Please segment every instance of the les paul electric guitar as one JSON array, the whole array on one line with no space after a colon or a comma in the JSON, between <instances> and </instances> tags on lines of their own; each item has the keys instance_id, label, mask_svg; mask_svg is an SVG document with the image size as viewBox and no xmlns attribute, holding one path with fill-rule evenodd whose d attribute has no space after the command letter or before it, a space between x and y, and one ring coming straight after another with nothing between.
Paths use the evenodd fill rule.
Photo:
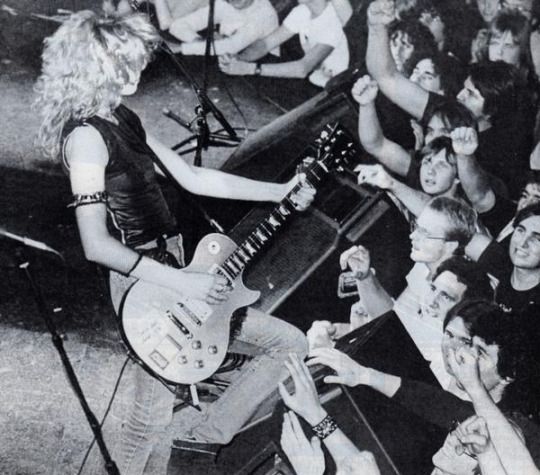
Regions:
<instances>
[{"instance_id":1,"label":"les paul electric guitar","mask_svg":"<svg viewBox=\"0 0 540 475\"><path fill-rule=\"evenodd\" d=\"M273 236L296 211L290 197L300 188L299 183L269 215L266 219L262 221L242 244L238 245L225 235L215 233L205 236L199 243L190 264L185 268L185 272L203 272L220 274L226 278L230 289L227 301L214 305L188 297L178 292L141 280L134 283L125 295L120 311L122 332L125 341L140 363L153 374L170 383L177 384L192 384L203 380L214 374L225 359L229 344L231 315L239 308L247 306L258 300L260 292L247 289L242 282L242 271L270 241ZM326 127L320 136L317 157L303 171L309 184L315 187L331 170L341 168L353 152L353 144L348 134L338 125Z\"/></svg>"}]
</instances>

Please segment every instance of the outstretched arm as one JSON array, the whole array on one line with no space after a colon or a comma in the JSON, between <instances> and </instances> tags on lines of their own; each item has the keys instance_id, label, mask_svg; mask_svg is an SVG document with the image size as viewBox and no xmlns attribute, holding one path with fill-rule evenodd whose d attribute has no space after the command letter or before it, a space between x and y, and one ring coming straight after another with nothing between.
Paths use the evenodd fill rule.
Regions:
<instances>
[{"instance_id":1,"label":"outstretched arm","mask_svg":"<svg viewBox=\"0 0 540 475\"><path fill-rule=\"evenodd\" d=\"M378 83L381 90L390 100L417 119L421 119L428 102L429 93L408 79L399 72L391 53L388 26L395 18L394 2L387 0L375 0L368 8L368 41L366 55L366 63L368 70L373 78Z\"/></svg>"},{"instance_id":2,"label":"outstretched arm","mask_svg":"<svg viewBox=\"0 0 540 475\"><path fill-rule=\"evenodd\" d=\"M395 173L402 176L406 176L411 164L411 158L408 152L397 144L389 140L383 135L383 131L378 118L375 104L375 100L378 89L377 83L371 79L370 75L365 75L355 83L351 92L353 97L359 104L359 113L358 130L360 141L365 150L390 170Z\"/></svg>"},{"instance_id":3,"label":"outstretched arm","mask_svg":"<svg viewBox=\"0 0 540 475\"><path fill-rule=\"evenodd\" d=\"M285 42L294 36L294 33L283 25L281 25L275 30L263 39L260 39L255 42L242 51L236 58L245 62L253 62L263 57L271 51Z\"/></svg>"},{"instance_id":4,"label":"outstretched arm","mask_svg":"<svg viewBox=\"0 0 540 475\"><path fill-rule=\"evenodd\" d=\"M450 136L452 140L453 149L456 154L458 174L462 188L473 206L479 213L484 213L492 209L495 204L496 199L495 194L492 189L488 177L477 161L474 155L478 145L478 137L476 132L473 128L467 127L458 127L452 131Z\"/></svg>"},{"instance_id":5,"label":"outstretched arm","mask_svg":"<svg viewBox=\"0 0 540 475\"><path fill-rule=\"evenodd\" d=\"M277 202L281 201L297 182L299 178L295 178L287 183L281 184L258 181L226 173L216 170L197 167L189 165L175 153L161 142L151 136L147 136L147 143L161 160L164 165L182 187L195 194L220 198L257 201L270 201ZM304 208L312 201L314 194L314 189L308 186L303 186L295 199L300 208Z\"/></svg>"},{"instance_id":6,"label":"outstretched arm","mask_svg":"<svg viewBox=\"0 0 540 475\"><path fill-rule=\"evenodd\" d=\"M358 184L366 184L387 190L393 194L413 215L418 216L422 211L431 198L428 194L410 187L390 176L388 172L380 165L360 165L356 167L355 171L359 172L358 179Z\"/></svg>"},{"instance_id":7,"label":"outstretched arm","mask_svg":"<svg viewBox=\"0 0 540 475\"><path fill-rule=\"evenodd\" d=\"M284 403L303 418L313 427L322 422L328 415L327 411L321 405L314 382L306 365L295 355L291 355L289 361L284 362L294 382L294 394L289 393L284 384L280 382L278 388ZM334 427L333 431L326 435L322 440L333 458L339 471L340 466L352 459L359 459L364 463L362 473L366 475L378 475L378 469L373 458L358 457L363 454L342 431L339 427Z\"/></svg>"}]
</instances>

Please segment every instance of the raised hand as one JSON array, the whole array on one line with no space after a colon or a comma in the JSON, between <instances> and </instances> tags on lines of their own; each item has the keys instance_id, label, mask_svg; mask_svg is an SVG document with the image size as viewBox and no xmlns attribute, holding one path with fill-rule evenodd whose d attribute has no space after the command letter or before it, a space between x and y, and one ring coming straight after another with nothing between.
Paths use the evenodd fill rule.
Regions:
<instances>
[{"instance_id":1,"label":"raised hand","mask_svg":"<svg viewBox=\"0 0 540 475\"><path fill-rule=\"evenodd\" d=\"M469 127L458 127L451 132L450 137L452 141L453 150L456 154L468 156L473 155L476 150L478 146L478 137L477 133L473 128Z\"/></svg>"},{"instance_id":2,"label":"raised hand","mask_svg":"<svg viewBox=\"0 0 540 475\"><path fill-rule=\"evenodd\" d=\"M368 323L374 319L366 312L366 311L362 301L357 301L351 306L350 313L350 327L351 331L364 325Z\"/></svg>"},{"instance_id":3,"label":"raised hand","mask_svg":"<svg viewBox=\"0 0 540 475\"><path fill-rule=\"evenodd\" d=\"M468 450L468 452L474 455L478 455L484 453L492 448L490 437L486 421L481 417L474 415L469 418L460 424L454 432L454 433L464 448Z\"/></svg>"},{"instance_id":4,"label":"raised hand","mask_svg":"<svg viewBox=\"0 0 540 475\"><path fill-rule=\"evenodd\" d=\"M343 384L352 387L362 384L369 385L370 375L370 369L361 365L339 350L324 348L319 348L310 352L309 356L311 357L308 363L309 366L317 364L322 364L329 367L334 370L337 374L324 377L324 383Z\"/></svg>"},{"instance_id":5,"label":"raised hand","mask_svg":"<svg viewBox=\"0 0 540 475\"><path fill-rule=\"evenodd\" d=\"M393 0L375 0L369 5L367 14L368 18L368 22L369 26L384 25L388 25L395 20L396 16L395 4Z\"/></svg>"},{"instance_id":6,"label":"raised hand","mask_svg":"<svg viewBox=\"0 0 540 475\"><path fill-rule=\"evenodd\" d=\"M330 322L331 321L314 321L309 329L306 334L310 351L316 348L332 348L334 345L333 335L335 335L336 331L335 325Z\"/></svg>"},{"instance_id":7,"label":"raised hand","mask_svg":"<svg viewBox=\"0 0 540 475\"><path fill-rule=\"evenodd\" d=\"M286 193L288 193L299 183L301 183L301 187L297 191L291 195L289 199L294 205L295 209L302 211L306 209L310 206L314 199L316 194L316 190L306 181L306 177L304 173L301 173L294 176L286 185Z\"/></svg>"},{"instance_id":8,"label":"raised hand","mask_svg":"<svg viewBox=\"0 0 540 475\"><path fill-rule=\"evenodd\" d=\"M362 278L369 272L370 266L370 253L368 249L360 245L355 245L342 253L339 258L340 266L342 270L350 269L354 273L355 277Z\"/></svg>"},{"instance_id":9,"label":"raised hand","mask_svg":"<svg viewBox=\"0 0 540 475\"><path fill-rule=\"evenodd\" d=\"M449 349L448 362L450 366L450 370L457 381L465 390L471 398L480 391L484 390L483 384L480 378L479 363L479 354L477 348L464 345L456 349Z\"/></svg>"},{"instance_id":10,"label":"raised hand","mask_svg":"<svg viewBox=\"0 0 540 475\"><path fill-rule=\"evenodd\" d=\"M320 440L314 436L309 442L303 431L297 416L292 412L286 412L284 415L281 438L281 446L294 469L296 475L322 475L325 470L325 462Z\"/></svg>"},{"instance_id":11,"label":"raised hand","mask_svg":"<svg viewBox=\"0 0 540 475\"><path fill-rule=\"evenodd\" d=\"M285 404L292 410L298 414L308 422L312 426L318 424L326 415L326 411L322 408L313 379L305 363L299 359L297 355L289 354L289 361L285 361L285 365L291 375L294 385L294 393L290 394L287 390L282 382L278 383L278 390Z\"/></svg>"},{"instance_id":12,"label":"raised hand","mask_svg":"<svg viewBox=\"0 0 540 475\"><path fill-rule=\"evenodd\" d=\"M362 106L372 103L375 99L378 93L378 86L377 82L372 79L369 75L365 75L356 81L351 91L351 93L355 101L359 103Z\"/></svg>"},{"instance_id":13,"label":"raised hand","mask_svg":"<svg viewBox=\"0 0 540 475\"><path fill-rule=\"evenodd\" d=\"M375 165L358 165L354 171L358 173L358 184L366 184L386 190L392 188L394 181L390 174L386 171L382 165L379 164Z\"/></svg>"},{"instance_id":14,"label":"raised hand","mask_svg":"<svg viewBox=\"0 0 540 475\"><path fill-rule=\"evenodd\" d=\"M189 286L183 286L179 291L185 295L199 300L203 300L210 304L220 304L228 299L227 293L231 290L228 284L227 279L220 275L194 272L183 272L189 279Z\"/></svg>"}]
</instances>

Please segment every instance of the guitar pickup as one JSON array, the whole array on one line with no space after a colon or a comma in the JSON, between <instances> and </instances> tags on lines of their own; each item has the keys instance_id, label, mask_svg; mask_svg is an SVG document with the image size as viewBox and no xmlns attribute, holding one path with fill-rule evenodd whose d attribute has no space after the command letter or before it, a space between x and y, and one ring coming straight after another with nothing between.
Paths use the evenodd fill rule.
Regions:
<instances>
[{"instance_id":1,"label":"guitar pickup","mask_svg":"<svg viewBox=\"0 0 540 475\"><path fill-rule=\"evenodd\" d=\"M188 318L196 325L200 327L202 324L202 322L192 310L182 302L176 302L176 307L179 312L183 316Z\"/></svg>"},{"instance_id":2,"label":"guitar pickup","mask_svg":"<svg viewBox=\"0 0 540 475\"><path fill-rule=\"evenodd\" d=\"M170 311L166 311L166 315L173 324L185 335L187 339L192 339L193 335L186 326L181 323L176 317Z\"/></svg>"}]
</instances>

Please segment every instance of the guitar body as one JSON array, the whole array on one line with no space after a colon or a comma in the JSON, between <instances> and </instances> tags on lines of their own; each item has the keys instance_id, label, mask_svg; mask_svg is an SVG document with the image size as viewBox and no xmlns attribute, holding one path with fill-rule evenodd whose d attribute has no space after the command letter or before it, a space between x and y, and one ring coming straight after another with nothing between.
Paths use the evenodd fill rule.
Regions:
<instances>
[{"instance_id":1,"label":"guitar body","mask_svg":"<svg viewBox=\"0 0 540 475\"><path fill-rule=\"evenodd\" d=\"M172 290L143 281L136 281L125 295L120 312L123 336L131 350L152 372L170 383L179 384L192 384L206 379L215 373L225 358L229 345L230 323L234 311L253 303L260 297L260 292L247 289L242 282L242 272L231 281L232 289L228 294L228 300L214 306L203 301L190 298ZM215 273L237 247L236 243L224 235L214 233L206 236L198 243L192 262L183 270L190 272Z\"/></svg>"}]
</instances>

